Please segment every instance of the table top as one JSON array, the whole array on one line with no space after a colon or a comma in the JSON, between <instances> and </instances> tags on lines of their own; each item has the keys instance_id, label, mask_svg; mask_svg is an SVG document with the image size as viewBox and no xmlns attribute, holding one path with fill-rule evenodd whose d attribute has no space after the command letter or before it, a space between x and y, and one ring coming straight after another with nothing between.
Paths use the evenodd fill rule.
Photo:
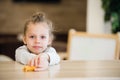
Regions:
<instances>
[{"instance_id":1,"label":"table top","mask_svg":"<svg viewBox=\"0 0 120 80\"><path fill-rule=\"evenodd\" d=\"M22 70L24 66L24 65L21 64L14 61L12 61L0 62L0 80L51 80L49 79L54 80L74 80L72 79L77 80L99 80L97 79L102 80L120 80L120 62L119 60L109 61L69 61L65 60L67 61L61 61L60 64L52 66L51 66L46 70L38 72L25 72Z\"/></svg>"}]
</instances>

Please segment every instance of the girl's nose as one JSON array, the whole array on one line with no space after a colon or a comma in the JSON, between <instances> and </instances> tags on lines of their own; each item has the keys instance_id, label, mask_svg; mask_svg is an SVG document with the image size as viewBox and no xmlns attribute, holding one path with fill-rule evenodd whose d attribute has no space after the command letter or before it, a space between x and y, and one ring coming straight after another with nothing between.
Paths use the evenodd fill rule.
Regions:
<instances>
[{"instance_id":1,"label":"girl's nose","mask_svg":"<svg viewBox=\"0 0 120 80\"><path fill-rule=\"evenodd\" d=\"M36 43L40 43L40 38L36 37L35 41Z\"/></svg>"}]
</instances>

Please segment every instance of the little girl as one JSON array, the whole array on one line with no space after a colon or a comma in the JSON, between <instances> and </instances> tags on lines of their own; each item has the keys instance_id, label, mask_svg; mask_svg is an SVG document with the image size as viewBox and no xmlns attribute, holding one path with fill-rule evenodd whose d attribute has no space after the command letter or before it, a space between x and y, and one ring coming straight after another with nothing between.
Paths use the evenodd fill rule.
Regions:
<instances>
[{"instance_id":1,"label":"little girl","mask_svg":"<svg viewBox=\"0 0 120 80\"><path fill-rule=\"evenodd\" d=\"M34 14L30 19L26 21L24 29L24 34L23 39L24 45L16 49L15 55L16 61L26 65L26 64L30 66L35 66L36 68L37 66L36 71L47 69L49 65L54 65L59 63L60 62L60 58L56 51L52 46L51 48L51 44L53 39L53 31L52 22L47 19L43 13L37 12L39 13Z\"/></svg>"}]
</instances>

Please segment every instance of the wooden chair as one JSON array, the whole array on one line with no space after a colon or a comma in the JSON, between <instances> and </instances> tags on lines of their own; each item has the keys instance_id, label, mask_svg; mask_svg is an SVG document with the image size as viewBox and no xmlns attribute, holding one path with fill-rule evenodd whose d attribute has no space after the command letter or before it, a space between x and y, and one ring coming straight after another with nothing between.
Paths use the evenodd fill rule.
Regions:
<instances>
[{"instance_id":1,"label":"wooden chair","mask_svg":"<svg viewBox=\"0 0 120 80\"><path fill-rule=\"evenodd\" d=\"M118 35L116 34L92 34L85 32L80 32L76 31L73 29L72 28L69 32L68 40L67 51L67 56L68 60L118 60L119 58L119 44Z\"/></svg>"}]
</instances>

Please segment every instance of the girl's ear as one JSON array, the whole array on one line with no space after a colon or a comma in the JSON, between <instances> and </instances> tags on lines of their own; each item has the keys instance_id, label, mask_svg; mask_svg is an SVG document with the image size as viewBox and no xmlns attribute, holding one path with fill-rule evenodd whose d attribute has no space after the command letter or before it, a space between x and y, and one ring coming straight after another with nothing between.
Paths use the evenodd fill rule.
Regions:
<instances>
[{"instance_id":1,"label":"girl's ear","mask_svg":"<svg viewBox=\"0 0 120 80\"><path fill-rule=\"evenodd\" d=\"M52 43L52 38L50 38L48 44L49 45L53 44Z\"/></svg>"},{"instance_id":2,"label":"girl's ear","mask_svg":"<svg viewBox=\"0 0 120 80\"><path fill-rule=\"evenodd\" d=\"M50 38L48 44L49 45L53 44L52 43L52 40Z\"/></svg>"},{"instance_id":3,"label":"girl's ear","mask_svg":"<svg viewBox=\"0 0 120 80\"><path fill-rule=\"evenodd\" d=\"M26 44L26 40L25 36L23 36L23 40L24 44Z\"/></svg>"},{"instance_id":4,"label":"girl's ear","mask_svg":"<svg viewBox=\"0 0 120 80\"><path fill-rule=\"evenodd\" d=\"M54 39L54 35L52 34L51 33L49 40L48 45L52 45L52 43Z\"/></svg>"}]
</instances>

